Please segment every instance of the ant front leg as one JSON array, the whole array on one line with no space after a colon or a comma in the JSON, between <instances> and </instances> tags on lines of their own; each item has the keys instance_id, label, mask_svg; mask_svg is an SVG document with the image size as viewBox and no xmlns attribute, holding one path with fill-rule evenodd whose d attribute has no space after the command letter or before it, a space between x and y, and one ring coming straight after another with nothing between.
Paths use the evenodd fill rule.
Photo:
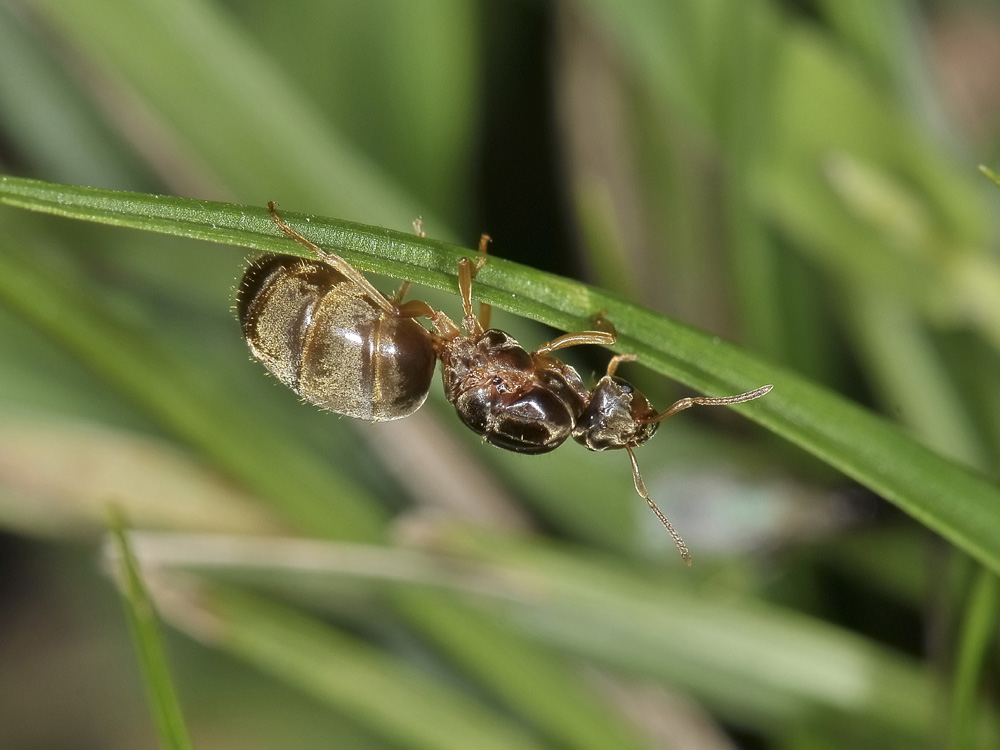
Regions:
<instances>
[{"instance_id":1,"label":"ant front leg","mask_svg":"<svg viewBox=\"0 0 1000 750\"><path fill-rule=\"evenodd\" d=\"M614 356L609 362L606 373L609 377L614 376L615 373L619 364L623 362L632 362L637 360L638 356L634 354L620 354Z\"/></svg>"},{"instance_id":2,"label":"ant front leg","mask_svg":"<svg viewBox=\"0 0 1000 750\"><path fill-rule=\"evenodd\" d=\"M593 319L596 330L582 331L562 335L538 347L533 354L537 356L547 355L556 350L572 346L589 344L609 347L615 344L617 334L614 326L604 316L606 311L602 310ZM613 374L614 369L619 361L630 361L635 359L635 355L618 355L612 359L613 365L609 365L609 375Z\"/></svg>"},{"instance_id":3,"label":"ant front leg","mask_svg":"<svg viewBox=\"0 0 1000 750\"><path fill-rule=\"evenodd\" d=\"M614 326L604 318L604 309L594 317L595 330L586 331L564 334L551 341L544 344L537 348L533 354L537 356L544 356L556 350L572 346L590 344L609 347L616 343L616 332ZM617 355L612 361L617 368L617 361L623 361L635 359L635 355ZM613 373L613 369L608 371L609 375Z\"/></svg>"},{"instance_id":4,"label":"ant front leg","mask_svg":"<svg viewBox=\"0 0 1000 750\"><path fill-rule=\"evenodd\" d=\"M578 345L590 344L602 346L612 346L615 342L615 334L604 331L583 331L564 334L555 339L542 345L535 350L534 354L541 356L556 350Z\"/></svg>"},{"instance_id":5,"label":"ant front leg","mask_svg":"<svg viewBox=\"0 0 1000 750\"><path fill-rule=\"evenodd\" d=\"M617 332L615 326L607 317L607 308L603 308L591 319L596 330L608 332L617 338Z\"/></svg>"}]
</instances>

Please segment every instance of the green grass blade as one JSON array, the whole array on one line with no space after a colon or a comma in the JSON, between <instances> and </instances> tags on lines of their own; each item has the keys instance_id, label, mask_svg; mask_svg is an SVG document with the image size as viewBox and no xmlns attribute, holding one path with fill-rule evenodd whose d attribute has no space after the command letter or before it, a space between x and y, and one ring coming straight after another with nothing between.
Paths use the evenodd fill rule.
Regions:
<instances>
[{"instance_id":1,"label":"green grass blade","mask_svg":"<svg viewBox=\"0 0 1000 750\"><path fill-rule=\"evenodd\" d=\"M129 542L124 518L115 510L112 519L112 537L120 567L118 573L120 577L122 598L129 627L138 657L145 686L162 748L166 750L189 750L191 746L180 707L170 675L161 641L154 608L146 590L136 558Z\"/></svg>"},{"instance_id":2,"label":"green grass blade","mask_svg":"<svg viewBox=\"0 0 1000 750\"><path fill-rule=\"evenodd\" d=\"M887 729L912 740L928 736L940 694L931 672L916 660L822 620L735 593L716 577L697 583L686 571L665 575L618 562L580 546L555 545L536 539L516 540L454 527L438 528L434 552L315 541L147 534L135 544L144 562L168 570L249 582L256 580L265 564L271 584L286 578L309 585L298 593L306 602L328 599L349 580L394 585L403 591L408 619L429 632L481 684L486 683L510 704L530 700L534 689L556 689L563 676L551 670L552 654L538 673L542 685L526 686L507 696L494 671L512 643L517 650L508 668L533 670L530 652L548 645L557 652L693 693L714 711L770 733L827 715L876 736ZM516 709L550 731L561 711L536 706ZM460 623L433 624L447 614L443 603L454 598ZM485 618L482 643L470 643L471 635ZM985 729L997 726L994 714L979 716ZM508 688L530 675L505 677ZM494 643L494 631L503 628L504 635ZM556 736L571 737L566 729Z\"/></svg>"},{"instance_id":3,"label":"green grass blade","mask_svg":"<svg viewBox=\"0 0 1000 750\"><path fill-rule=\"evenodd\" d=\"M581 675L559 656L511 628L509 624L467 606L462 600L444 593L425 590L400 592L394 599L411 624L421 628L444 652L475 676L478 683L488 686L513 710L532 721L551 738L556 746L585 750L622 749L644 747L642 739L581 683Z\"/></svg>"},{"instance_id":4,"label":"green grass blade","mask_svg":"<svg viewBox=\"0 0 1000 750\"><path fill-rule=\"evenodd\" d=\"M769 382L776 386L765 399L735 409L812 453L877 492L996 571L1000 569L1000 489L981 476L938 455L903 432L900 428L791 372L776 367L710 335L578 283L493 258L477 277L476 296L501 307L565 330L588 329L596 312L603 309L619 331L618 349L639 354L644 365L711 395L731 395ZM263 208L60 186L9 177L0 179L0 200L14 205L77 218L286 252L301 253L301 247L279 235ZM288 221L322 245L335 249L360 267L454 291L456 249L410 235L339 221L286 213Z\"/></svg>"},{"instance_id":5,"label":"green grass blade","mask_svg":"<svg viewBox=\"0 0 1000 750\"><path fill-rule=\"evenodd\" d=\"M289 608L234 591L204 591L188 603L177 622L213 644L244 659L357 720L402 747L432 750L527 750L541 747L527 732L472 699L463 690L429 678L370 645ZM202 618L211 621L211 627L206 629Z\"/></svg>"},{"instance_id":6,"label":"green grass blade","mask_svg":"<svg viewBox=\"0 0 1000 750\"><path fill-rule=\"evenodd\" d=\"M175 141L167 144L189 155L198 170L207 168L209 174L171 174L172 178L203 185L205 178L236 195L337 205L344 215L388 222L421 214L421 207L376 165L332 129L295 82L284 75L279 63L263 54L217 3L183 0L166 3L143 0L122 5L119 0L69 1L37 0L31 4L101 72L110 73L109 87L125 82L131 95L134 91Z\"/></svg>"},{"instance_id":7,"label":"green grass blade","mask_svg":"<svg viewBox=\"0 0 1000 750\"><path fill-rule=\"evenodd\" d=\"M998 175L993 171L984 165L979 165L979 171L1000 188L1000 175Z\"/></svg>"},{"instance_id":8,"label":"green grass blade","mask_svg":"<svg viewBox=\"0 0 1000 750\"><path fill-rule=\"evenodd\" d=\"M990 647L995 642L998 622L1000 618L1000 582L993 571L981 570L969 596L958 650L951 701L950 734L948 747L954 750L966 748L993 746L997 738L993 736L994 743L983 743L981 737L977 737L977 713L980 707L979 694L980 681Z\"/></svg>"},{"instance_id":9,"label":"green grass blade","mask_svg":"<svg viewBox=\"0 0 1000 750\"><path fill-rule=\"evenodd\" d=\"M919 663L828 623L758 601L746 601L714 583L701 588L617 566L611 560L531 541L523 542L455 529L444 548L467 555L482 563L497 565L513 592L502 587L473 596L487 611L509 619L539 641L597 663L684 689L708 703L716 711L749 726L795 725L822 714L845 718L873 734L886 728L912 740L927 736L936 694L930 673Z\"/></svg>"}]
</instances>

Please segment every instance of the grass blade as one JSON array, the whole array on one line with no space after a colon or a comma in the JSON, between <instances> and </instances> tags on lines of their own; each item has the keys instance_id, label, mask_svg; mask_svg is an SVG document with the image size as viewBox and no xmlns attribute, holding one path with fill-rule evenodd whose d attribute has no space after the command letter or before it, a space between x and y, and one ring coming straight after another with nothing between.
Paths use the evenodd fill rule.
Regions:
<instances>
[{"instance_id":1,"label":"grass blade","mask_svg":"<svg viewBox=\"0 0 1000 750\"><path fill-rule=\"evenodd\" d=\"M526 732L477 702L462 690L429 678L363 641L291 609L235 590L199 590L190 600L173 599L173 606L165 612L178 626L276 676L317 699L340 710L403 747L433 750L526 750L542 747Z\"/></svg>"},{"instance_id":2,"label":"grass blade","mask_svg":"<svg viewBox=\"0 0 1000 750\"><path fill-rule=\"evenodd\" d=\"M170 675L161 641L154 608L146 590L137 561L128 539L125 518L116 509L112 515L112 538L120 567L118 573L126 617L138 657L145 686L162 748L166 750L190 750L191 746L180 707Z\"/></svg>"},{"instance_id":3,"label":"grass blade","mask_svg":"<svg viewBox=\"0 0 1000 750\"><path fill-rule=\"evenodd\" d=\"M983 742L981 737L977 738L977 713L980 707L978 696L981 676L987 661L987 653L995 638L1000 611L1000 582L992 571L980 570L976 580L970 591L957 656L951 705L949 748L956 749L991 746L996 743Z\"/></svg>"},{"instance_id":4,"label":"grass blade","mask_svg":"<svg viewBox=\"0 0 1000 750\"><path fill-rule=\"evenodd\" d=\"M734 408L869 487L994 570L1000 572L1000 489L983 477L939 455L904 433L899 427L789 371L785 371L719 339L590 287L494 258L477 277L476 292L484 301L565 330L583 330L591 326L594 314L602 309L619 330L619 350L638 353L644 365L711 395L730 395L771 382L776 388L763 400ZM11 204L65 216L283 252L301 252L295 244L282 238L263 208L53 185L36 181L7 177L0 179L0 200ZM334 249L364 270L372 270L453 291L455 261L462 253L455 248L402 233L335 220L286 213L286 219L320 244Z\"/></svg>"}]
</instances>

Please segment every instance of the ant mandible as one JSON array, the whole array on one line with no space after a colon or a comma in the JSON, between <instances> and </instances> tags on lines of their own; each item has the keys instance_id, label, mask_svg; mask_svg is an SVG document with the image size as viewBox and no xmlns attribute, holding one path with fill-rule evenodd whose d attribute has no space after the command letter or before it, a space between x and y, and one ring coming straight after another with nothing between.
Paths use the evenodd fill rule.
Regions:
<instances>
[{"instance_id":1,"label":"ant mandible","mask_svg":"<svg viewBox=\"0 0 1000 750\"><path fill-rule=\"evenodd\" d=\"M251 352L284 384L305 400L336 413L376 422L403 418L421 407L429 391L436 361L441 360L445 394L463 423L492 445L518 453L539 454L555 449L571 436L591 451L625 448L630 459L635 487L673 538L685 563L692 561L686 544L646 491L633 450L651 438L661 421L693 405L730 405L757 399L771 390L771 385L726 398L684 398L660 413L629 382L615 375L619 363L636 359L635 355L616 355L610 362L605 376L589 391L576 370L552 355L553 351L581 344L613 345L616 337L612 331L591 330L565 334L529 352L504 331L489 328L490 306L484 303L477 317L472 304L472 280L486 262L487 234L481 237L477 264L466 258L459 260L458 283L463 310L462 327L421 300L402 301L409 285L406 281L391 299L384 296L353 266L309 241L280 218L272 201L268 206L274 224L286 235L311 250L316 260L267 253L250 265L241 280L237 296L238 315ZM433 330L425 329L415 318L428 318Z\"/></svg>"}]
</instances>

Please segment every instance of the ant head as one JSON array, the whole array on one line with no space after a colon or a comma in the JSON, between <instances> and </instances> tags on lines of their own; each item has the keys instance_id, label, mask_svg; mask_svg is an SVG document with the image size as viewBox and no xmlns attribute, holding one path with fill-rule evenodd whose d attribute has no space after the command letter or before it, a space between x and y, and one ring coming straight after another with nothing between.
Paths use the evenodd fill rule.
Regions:
<instances>
[{"instance_id":1,"label":"ant head","mask_svg":"<svg viewBox=\"0 0 1000 750\"><path fill-rule=\"evenodd\" d=\"M652 437L658 426L658 422L649 422L657 413L646 398L628 380L612 375L605 375L592 391L592 396L573 432L573 438L590 450L595 451L633 447L643 444Z\"/></svg>"}]
</instances>

